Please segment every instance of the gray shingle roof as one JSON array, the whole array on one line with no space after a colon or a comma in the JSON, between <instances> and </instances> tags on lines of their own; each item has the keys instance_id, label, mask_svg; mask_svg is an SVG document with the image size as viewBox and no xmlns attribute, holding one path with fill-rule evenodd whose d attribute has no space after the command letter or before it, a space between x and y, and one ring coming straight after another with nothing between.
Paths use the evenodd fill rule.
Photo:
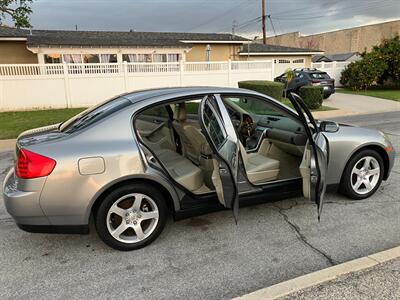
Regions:
<instances>
[{"instance_id":1,"label":"gray shingle roof","mask_svg":"<svg viewBox=\"0 0 400 300\"><path fill-rule=\"evenodd\" d=\"M358 55L358 52L351 52L347 53L342 53L338 54L326 55L331 61L346 61L350 58L355 55Z\"/></svg>"},{"instance_id":2,"label":"gray shingle roof","mask_svg":"<svg viewBox=\"0 0 400 300\"><path fill-rule=\"evenodd\" d=\"M240 53L267 53L286 52L288 53L293 52L324 52L320 50L301 48L289 47L277 45L263 44L256 43L252 43L248 45L247 44L243 45L243 49Z\"/></svg>"},{"instance_id":3,"label":"gray shingle roof","mask_svg":"<svg viewBox=\"0 0 400 300\"><path fill-rule=\"evenodd\" d=\"M0 37L27 37L27 44L31 46L46 45L85 46L161 46L188 47L188 45L180 41L213 41L217 42L226 41L235 41L233 42L248 41L245 38L230 34L208 33L191 33L169 32L123 32L101 31L74 31L52 30L33 30L31 35L29 30L25 30L0 26Z\"/></svg>"},{"instance_id":4,"label":"gray shingle roof","mask_svg":"<svg viewBox=\"0 0 400 300\"><path fill-rule=\"evenodd\" d=\"M315 55L312 57L312 61L313 63L325 61L323 62L331 62L331 61L327 56L323 55Z\"/></svg>"},{"instance_id":5,"label":"gray shingle roof","mask_svg":"<svg viewBox=\"0 0 400 300\"><path fill-rule=\"evenodd\" d=\"M0 37L7 37L11 38L22 37L26 37L27 34L29 34L29 30L23 29L14 28L5 26L0 26Z\"/></svg>"}]
</instances>

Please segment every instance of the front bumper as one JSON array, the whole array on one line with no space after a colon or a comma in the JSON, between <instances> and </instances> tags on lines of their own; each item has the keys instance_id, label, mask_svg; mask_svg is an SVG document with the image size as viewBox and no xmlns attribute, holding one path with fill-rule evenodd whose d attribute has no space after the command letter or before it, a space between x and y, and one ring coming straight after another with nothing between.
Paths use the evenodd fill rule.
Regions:
<instances>
[{"instance_id":1,"label":"front bumper","mask_svg":"<svg viewBox=\"0 0 400 300\"><path fill-rule=\"evenodd\" d=\"M48 219L44 214L40 205L40 195L47 177L45 177L27 180L17 178L14 173L14 169L10 170L5 179L3 187L3 198L7 212L13 217L17 224L26 225L51 225Z\"/></svg>"}]
</instances>

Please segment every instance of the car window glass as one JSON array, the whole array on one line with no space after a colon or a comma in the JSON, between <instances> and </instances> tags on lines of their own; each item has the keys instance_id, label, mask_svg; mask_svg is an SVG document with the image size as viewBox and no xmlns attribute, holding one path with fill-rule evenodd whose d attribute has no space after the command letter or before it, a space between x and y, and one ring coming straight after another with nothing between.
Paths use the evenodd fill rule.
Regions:
<instances>
[{"instance_id":1,"label":"car window glass","mask_svg":"<svg viewBox=\"0 0 400 300\"><path fill-rule=\"evenodd\" d=\"M236 105L242 109L246 112L250 114L257 115L282 115L282 111L279 110L267 102L254 97L244 96L223 96L223 100L234 105Z\"/></svg>"},{"instance_id":2,"label":"car window glass","mask_svg":"<svg viewBox=\"0 0 400 300\"><path fill-rule=\"evenodd\" d=\"M152 108L151 108L144 111L143 112L142 114L148 116L156 117L169 118L169 115L167 110L165 106L157 106Z\"/></svg>"},{"instance_id":3,"label":"car window glass","mask_svg":"<svg viewBox=\"0 0 400 300\"><path fill-rule=\"evenodd\" d=\"M310 73L311 78L316 79L330 79L329 75L325 72L319 72L317 73Z\"/></svg>"},{"instance_id":4,"label":"car window glass","mask_svg":"<svg viewBox=\"0 0 400 300\"><path fill-rule=\"evenodd\" d=\"M227 136L227 134L224 128L221 123L220 119L218 118L214 109L207 103L206 102L204 109L203 116L204 114L204 124L209 135L212 141L217 149L221 149L220 148L224 142Z\"/></svg>"},{"instance_id":5,"label":"car window glass","mask_svg":"<svg viewBox=\"0 0 400 300\"><path fill-rule=\"evenodd\" d=\"M105 118L110 115L132 104L130 100L122 97L119 97L108 101L100 105L88 109L74 117L63 123L60 127L60 131L67 133L71 133L77 131L86 127Z\"/></svg>"}]
</instances>

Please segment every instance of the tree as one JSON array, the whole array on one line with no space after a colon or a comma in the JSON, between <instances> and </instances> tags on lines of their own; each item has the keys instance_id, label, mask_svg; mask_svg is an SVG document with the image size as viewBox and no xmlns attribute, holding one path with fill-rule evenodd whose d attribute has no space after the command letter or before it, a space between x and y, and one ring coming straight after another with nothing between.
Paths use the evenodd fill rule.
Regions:
<instances>
[{"instance_id":1,"label":"tree","mask_svg":"<svg viewBox=\"0 0 400 300\"><path fill-rule=\"evenodd\" d=\"M31 4L33 0L0 0L0 25L6 17L10 17L16 27L31 27L29 20L29 15L32 13Z\"/></svg>"},{"instance_id":2,"label":"tree","mask_svg":"<svg viewBox=\"0 0 400 300\"><path fill-rule=\"evenodd\" d=\"M380 82L383 83L388 80L390 80L394 83L400 84L400 39L398 35L395 38L389 39L384 40L380 45L373 48L372 53L376 53L377 56L386 63L387 67L380 78Z\"/></svg>"},{"instance_id":3,"label":"tree","mask_svg":"<svg viewBox=\"0 0 400 300\"><path fill-rule=\"evenodd\" d=\"M340 82L345 86L350 87L354 90L366 89L377 83L387 68L387 64L383 61L378 53L374 52L368 53L362 53L362 60L357 61L350 63L347 67L342 73Z\"/></svg>"},{"instance_id":4,"label":"tree","mask_svg":"<svg viewBox=\"0 0 400 300\"><path fill-rule=\"evenodd\" d=\"M340 82L345 86L350 87L355 90L366 89L375 84L391 84L400 85L400 40L399 36L393 37L395 38L383 40L381 44L373 47L373 49L369 52L365 52L361 54L362 59L358 61L350 63L342 73Z\"/></svg>"},{"instance_id":5,"label":"tree","mask_svg":"<svg viewBox=\"0 0 400 300\"><path fill-rule=\"evenodd\" d=\"M289 85L292 81L294 77L294 73L292 69L288 68L289 69L286 69L284 73L286 78L286 82L285 93L284 91L285 95L285 98L287 98L287 92Z\"/></svg>"}]
</instances>

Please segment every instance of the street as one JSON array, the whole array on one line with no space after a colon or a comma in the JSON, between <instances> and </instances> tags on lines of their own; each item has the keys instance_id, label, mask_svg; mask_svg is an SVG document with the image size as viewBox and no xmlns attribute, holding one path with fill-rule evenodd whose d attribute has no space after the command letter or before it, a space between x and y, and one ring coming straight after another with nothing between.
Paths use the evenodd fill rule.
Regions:
<instances>
[{"instance_id":1,"label":"street","mask_svg":"<svg viewBox=\"0 0 400 300\"><path fill-rule=\"evenodd\" d=\"M239 222L236 227L231 211L224 211L176 222L170 221L165 230L155 242L146 248L126 253L112 250L101 242L93 227L89 235L71 235L31 234L18 229L0 201L0 263L2 271L0 275L0 298L103 298L118 297L142 299L202 299L231 298L336 264L400 245L400 161L400 111L362 116L352 116L335 119L341 122L380 129L389 135L397 152L397 160L389 180L383 184L373 197L360 201L351 201L338 194L327 194L321 221L317 222L317 211L315 205L300 198L253 206L240 209ZM2 182L13 161L13 152L0 152L0 181Z\"/></svg>"}]
</instances>

